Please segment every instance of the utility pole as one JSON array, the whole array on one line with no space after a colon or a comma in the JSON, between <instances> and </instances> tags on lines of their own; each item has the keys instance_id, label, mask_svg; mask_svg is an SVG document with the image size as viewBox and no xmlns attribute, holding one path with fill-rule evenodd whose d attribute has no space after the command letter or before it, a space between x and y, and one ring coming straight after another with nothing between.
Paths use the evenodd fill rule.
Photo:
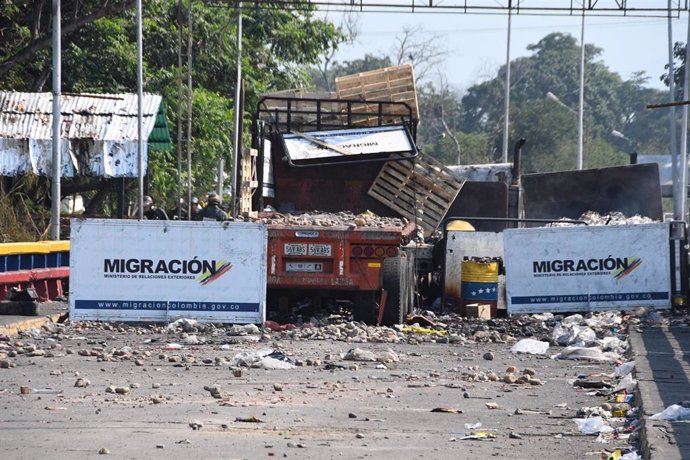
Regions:
<instances>
[{"instance_id":1,"label":"utility pole","mask_svg":"<svg viewBox=\"0 0 690 460\"><path fill-rule=\"evenodd\" d=\"M52 159L51 202L51 214L50 239L56 241L60 239L60 215L61 193L61 109L60 101L61 95L61 7L60 0L52 0L52 114L53 118L52 131Z\"/></svg>"},{"instance_id":2,"label":"utility pole","mask_svg":"<svg viewBox=\"0 0 690 460\"><path fill-rule=\"evenodd\" d=\"M241 102L241 91L242 69L241 65L242 49L242 2L239 2L238 7L237 30L237 46L236 69L235 113L234 120L234 143L232 187L232 216L236 218L238 205L237 188L239 158L241 151L241 145L242 133L240 132Z\"/></svg>"}]
</instances>

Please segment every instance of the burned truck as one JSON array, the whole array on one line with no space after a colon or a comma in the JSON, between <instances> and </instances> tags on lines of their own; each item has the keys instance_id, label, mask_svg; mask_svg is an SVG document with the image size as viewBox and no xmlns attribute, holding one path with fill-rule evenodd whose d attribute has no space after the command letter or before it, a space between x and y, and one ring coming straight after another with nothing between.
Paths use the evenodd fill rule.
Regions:
<instances>
[{"instance_id":1,"label":"burned truck","mask_svg":"<svg viewBox=\"0 0 690 460\"><path fill-rule=\"evenodd\" d=\"M438 224L447 209L429 199L428 187L438 189L438 195L452 189L456 192L445 201L452 201L460 187L458 183L449 184L428 175L437 173L435 166L420 160L420 154L415 143L417 120L410 106L405 102L266 96L258 104L253 125L252 151L243 163L242 183L255 185L250 198L243 194L244 209L268 224L267 302L269 315L283 316L307 306L315 310L349 308L356 320L389 325L399 323L416 301L415 260L418 245L410 244L428 221L427 232Z\"/></svg>"}]
</instances>

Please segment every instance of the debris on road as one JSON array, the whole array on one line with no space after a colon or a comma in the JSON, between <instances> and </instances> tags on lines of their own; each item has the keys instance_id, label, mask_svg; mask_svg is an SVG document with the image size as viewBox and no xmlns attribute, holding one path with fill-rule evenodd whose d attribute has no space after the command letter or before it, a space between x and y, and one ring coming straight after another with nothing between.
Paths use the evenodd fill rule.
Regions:
<instances>
[{"instance_id":1,"label":"debris on road","mask_svg":"<svg viewBox=\"0 0 690 460\"><path fill-rule=\"evenodd\" d=\"M549 347L549 344L550 343L528 338L519 341L511 347L510 351L513 353L541 354L545 354Z\"/></svg>"},{"instance_id":2,"label":"debris on road","mask_svg":"<svg viewBox=\"0 0 690 460\"><path fill-rule=\"evenodd\" d=\"M456 408L442 407L439 407L432 409L431 412L438 413L446 413L461 414L464 412L461 410Z\"/></svg>"}]
</instances>

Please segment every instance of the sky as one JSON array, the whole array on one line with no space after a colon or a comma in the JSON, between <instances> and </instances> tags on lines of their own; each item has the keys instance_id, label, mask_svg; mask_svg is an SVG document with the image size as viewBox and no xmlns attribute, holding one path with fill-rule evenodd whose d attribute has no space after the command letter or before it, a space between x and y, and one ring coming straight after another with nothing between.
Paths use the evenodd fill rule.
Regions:
<instances>
[{"instance_id":1,"label":"sky","mask_svg":"<svg viewBox=\"0 0 690 460\"><path fill-rule=\"evenodd\" d=\"M440 37L439 43L448 53L441 70L449 85L457 89L463 90L476 83L495 76L497 69L506 62L507 26L507 14L470 14L366 12L356 14L359 19L359 38L353 45L342 45L335 57L339 62L363 57L365 53L389 54L395 45L395 38L400 35L404 27L421 27L428 34L433 33ZM587 17L585 23L585 42L603 49L600 59L612 70L627 80L636 72L644 70L649 78L647 86L659 89L666 89L659 79L668 60L668 21L664 18L651 18L614 16L610 17ZM552 32L570 33L580 43L581 17L512 15L510 60L531 54L526 48ZM672 20L674 42L687 40L687 14ZM330 13L329 17L336 23L339 19L339 13Z\"/></svg>"}]
</instances>

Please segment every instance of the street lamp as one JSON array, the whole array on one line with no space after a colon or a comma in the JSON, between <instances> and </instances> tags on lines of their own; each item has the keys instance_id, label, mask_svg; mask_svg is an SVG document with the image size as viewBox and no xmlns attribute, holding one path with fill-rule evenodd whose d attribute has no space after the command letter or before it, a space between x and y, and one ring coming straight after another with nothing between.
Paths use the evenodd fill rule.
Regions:
<instances>
[{"instance_id":1,"label":"street lamp","mask_svg":"<svg viewBox=\"0 0 690 460\"><path fill-rule=\"evenodd\" d=\"M631 164L637 164L637 142L631 139L626 136L621 132L614 129L610 132L612 136L627 141L631 146L633 150L630 154L630 160Z\"/></svg>"},{"instance_id":2,"label":"street lamp","mask_svg":"<svg viewBox=\"0 0 690 460\"><path fill-rule=\"evenodd\" d=\"M583 118L583 108L581 103L579 107L579 111L575 110L564 103L554 94L549 91L545 94L547 98L555 102L569 111L578 116L579 120L578 132L577 165L578 170L583 170L583 131L584 131L582 122Z\"/></svg>"}]
</instances>

